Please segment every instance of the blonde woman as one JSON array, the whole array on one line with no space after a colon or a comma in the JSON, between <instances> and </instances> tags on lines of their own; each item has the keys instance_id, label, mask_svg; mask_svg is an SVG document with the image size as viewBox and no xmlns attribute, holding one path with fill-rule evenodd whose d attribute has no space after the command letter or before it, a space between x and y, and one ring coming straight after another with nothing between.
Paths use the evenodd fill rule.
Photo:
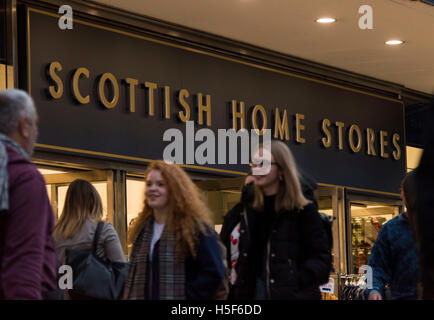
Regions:
<instances>
[{"instance_id":1,"label":"blonde woman","mask_svg":"<svg viewBox=\"0 0 434 320\"><path fill-rule=\"evenodd\" d=\"M239 299L322 299L318 286L328 281L330 270L331 256L328 250L326 233L319 216L316 205L304 196L300 183L300 175L297 169L294 157L288 147L282 141L272 141L270 150L262 148L258 151L263 156L271 151L271 169L267 175L255 175L254 192L254 200L246 209L247 224L240 236L240 256L244 258L239 260L237 267L238 272L235 297Z\"/></svg>"},{"instance_id":2,"label":"blonde woman","mask_svg":"<svg viewBox=\"0 0 434 320\"><path fill-rule=\"evenodd\" d=\"M186 173L177 164L168 164L162 161L155 161L149 167L145 175L146 185L144 208L133 225L129 237L135 239L130 260L130 266L124 290L124 299L177 300L184 300L213 299L222 283L225 273L221 254L216 235L212 228L211 213L200 197L198 190Z\"/></svg>"},{"instance_id":3,"label":"blonde woman","mask_svg":"<svg viewBox=\"0 0 434 320\"><path fill-rule=\"evenodd\" d=\"M77 179L71 183L68 189L62 214L57 222L54 233L56 252L60 261L64 264L66 259L65 252L66 248L90 250L91 248L98 222L101 221L103 213L101 200L97 191L92 184L85 180ZM108 259L113 262L127 262L117 234L111 223L105 222L100 235L97 247L97 255L104 259Z\"/></svg>"}]
</instances>

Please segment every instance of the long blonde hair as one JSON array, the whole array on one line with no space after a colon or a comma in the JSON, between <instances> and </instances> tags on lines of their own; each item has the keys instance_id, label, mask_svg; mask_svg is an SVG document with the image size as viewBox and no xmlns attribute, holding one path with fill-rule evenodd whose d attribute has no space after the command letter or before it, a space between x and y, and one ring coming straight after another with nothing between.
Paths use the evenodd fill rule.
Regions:
<instances>
[{"instance_id":1,"label":"long blonde hair","mask_svg":"<svg viewBox=\"0 0 434 320\"><path fill-rule=\"evenodd\" d=\"M196 257L195 245L197 240L198 232L206 233L206 227L212 228L211 213L201 196L199 190L183 169L176 164L168 164L163 161L159 160L153 162L147 169L145 176L145 180L150 172L154 170L158 170L164 179L168 190L170 212L167 219L166 226L169 232L174 232L176 236L176 253ZM143 209L134 222L128 234L128 243L134 243L147 218L153 214L153 209L149 207L145 198Z\"/></svg>"},{"instance_id":2,"label":"long blonde hair","mask_svg":"<svg viewBox=\"0 0 434 320\"><path fill-rule=\"evenodd\" d=\"M98 221L102 219L103 212L101 199L96 189L90 182L78 178L71 183L67 191L64 208L61 216L57 222L54 232L54 238L57 239L61 238L66 239L73 238L75 235L81 228L86 220L89 219Z\"/></svg>"},{"instance_id":3,"label":"long blonde hair","mask_svg":"<svg viewBox=\"0 0 434 320\"><path fill-rule=\"evenodd\" d=\"M299 177L299 173L297 169L295 158L287 145L281 141L273 140L271 143L271 152L282 173L282 180L279 180L279 188L275 200L275 211L286 210L300 209L307 205L310 201L305 198L302 192ZM258 211L264 211L264 194L261 188L255 185L255 196L253 204L253 208Z\"/></svg>"}]
</instances>

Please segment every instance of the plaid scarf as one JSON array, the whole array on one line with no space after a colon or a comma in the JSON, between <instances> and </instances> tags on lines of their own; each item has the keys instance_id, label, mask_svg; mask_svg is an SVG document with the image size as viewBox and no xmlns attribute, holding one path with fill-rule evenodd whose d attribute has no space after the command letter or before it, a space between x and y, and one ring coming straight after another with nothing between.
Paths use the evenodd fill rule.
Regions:
<instances>
[{"instance_id":1,"label":"plaid scarf","mask_svg":"<svg viewBox=\"0 0 434 320\"><path fill-rule=\"evenodd\" d=\"M28 155L19 145L19 144L14 141L4 134L0 133L0 214L9 211L9 186L8 175L7 171L8 157L6 149L6 146L10 147L16 152L23 156L26 160L30 157Z\"/></svg>"},{"instance_id":2,"label":"plaid scarf","mask_svg":"<svg viewBox=\"0 0 434 320\"><path fill-rule=\"evenodd\" d=\"M185 262L184 258L175 260L175 252L176 236L165 228L159 241L158 248L153 248L158 251L158 264L160 279L155 279L159 284L159 298L162 300L185 300ZM145 296L146 280L147 258L150 251L153 229L154 218L151 215L145 222L133 246L128 274L125 283L123 299L134 300L143 300Z\"/></svg>"}]
</instances>

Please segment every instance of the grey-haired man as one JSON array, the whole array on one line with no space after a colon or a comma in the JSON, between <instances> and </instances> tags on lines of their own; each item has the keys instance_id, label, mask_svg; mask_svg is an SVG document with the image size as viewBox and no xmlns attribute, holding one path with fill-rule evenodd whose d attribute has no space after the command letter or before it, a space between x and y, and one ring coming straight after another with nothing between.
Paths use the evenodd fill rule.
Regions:
<instances>
[{"instance_id":1,"label":"grey-haired man","mask_svg":"<svg viewBox=\"0 0 434 320\"><path fill-rule=\"evenodd\" d=\"M32 99L25 91L14 89L0 91L0 299L42 299L56 288L56 268L57 260L51 235L54 227L54 217L47 193L44 179L30 159L38 134L38 116Z\"/></svg>"}]
</instances>

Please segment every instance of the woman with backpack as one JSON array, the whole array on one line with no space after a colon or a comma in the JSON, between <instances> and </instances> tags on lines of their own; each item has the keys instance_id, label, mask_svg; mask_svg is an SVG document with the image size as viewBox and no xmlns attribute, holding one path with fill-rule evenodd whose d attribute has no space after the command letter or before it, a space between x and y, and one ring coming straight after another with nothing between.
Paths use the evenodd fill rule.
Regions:
<instances>
[{"instance_id":1,"label":"woman with backpack","mask_svg":"<svg viewBox=\"0 0 434 320\"><path fill-rule=\"evenodd\" d=\"M150 165L145 174L146 185L144 207L133 226L130 236L135 239L130 260L130 265L124 289L124 299L135 300L185 300L214 299L220 286L223 282L225 274L221 253L216 233L212 228L211 213L200 197L199 191L187 174L177 164L168 164L163 161L155 161Z\"/></svg>"},{"instance_id":2,"label":"woman with backpack","mask_svg":"<svg viewBox=\"0 0 434 320\"><path fill-rule=\"evenodd\" d=\"M54 230L54 237L56 252L59 259L62 264L66 264L66 249L74 249L91 250L98 225L100 222L100 233L96 248L96 255L102 259L107 259L113 262L127 262L117 233L112 225L108 222L101 222L103 211L101 199L95 187L89 182L85 180L77 179L70 184L67 192L63 210ZM82 296L70 291L68 296L72 299L86 299L87 297Z\"/></svg>"},{"instance_id":3,"label":"woman with backpack","mask_svg":"<svg viewBox=\"0 0 434 320\"><path fill-rule=\"evenodd\" d=\"M318 286L327 282L330 273L331 257L327 242L327 236L316 206L312 201L307 199L303 194L300 182L300 175L297 169L294 157L288 147L282 141L272 141L270 150L263 148L258 149L263 159L267 154L271 159L270 170L267 174L255 176L254 189L254 199L246 208L246 220L241 220L241 230L239 242L240 246L240 258L237 265L236 299L318 299L322 299Z\"/></svg>"}]
</instances>

